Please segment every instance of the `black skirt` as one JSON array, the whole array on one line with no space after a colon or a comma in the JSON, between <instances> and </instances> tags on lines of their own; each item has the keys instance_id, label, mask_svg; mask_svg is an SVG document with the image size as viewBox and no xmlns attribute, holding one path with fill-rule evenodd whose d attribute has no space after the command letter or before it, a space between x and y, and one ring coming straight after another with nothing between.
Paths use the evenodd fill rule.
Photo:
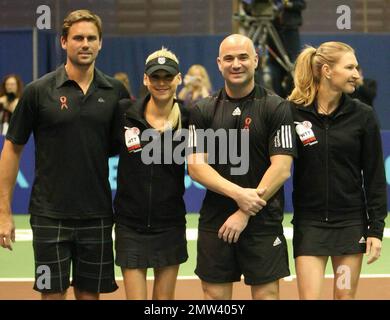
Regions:
<instances>
[{"instance_id":1,"label":"black skirt","mask_svg":"<svg viewBox=\"0 0 390 320\"><path fill-rule=\"evenodd\" d=\"M317 226L296 224L294 227L293 244L294 254L294 258L301 256L341 256L361 253L365 253L366 249L367 227L366 225L358 225L335 228L329 228Z\"/></svg>"},{"instance_id":2,"label":"black skirt","mask_svg":"<svg viewBox=\"0 0 390 320\"><path fill-rule=\"evenodd\" d=\"M116 255L115 264L121 267L132 269L159 268L183 263L188 259L186 235L186 230L185 226L179 227L175 227L155 232L143 232L121 224L117 224L115 228L115 247Z\"/></svg>"}]
</instances>

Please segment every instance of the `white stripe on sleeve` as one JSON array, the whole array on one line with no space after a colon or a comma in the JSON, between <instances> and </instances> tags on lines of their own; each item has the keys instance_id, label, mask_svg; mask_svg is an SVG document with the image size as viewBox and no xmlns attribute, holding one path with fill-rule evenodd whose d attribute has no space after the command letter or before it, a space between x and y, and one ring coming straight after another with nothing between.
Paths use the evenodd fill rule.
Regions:
<instances>
[{"instance_id":1,"label":"white stripe on sleeve","mask_svg":"<svg viewBox=\"0 0 390 320\"><path fill-rule=\"evenodd\" d=\"M285 127L283 124L281 127L281 132L282 144L282 148L283 148L287 147L285 145Z\"/></svg>"}]
</instances>

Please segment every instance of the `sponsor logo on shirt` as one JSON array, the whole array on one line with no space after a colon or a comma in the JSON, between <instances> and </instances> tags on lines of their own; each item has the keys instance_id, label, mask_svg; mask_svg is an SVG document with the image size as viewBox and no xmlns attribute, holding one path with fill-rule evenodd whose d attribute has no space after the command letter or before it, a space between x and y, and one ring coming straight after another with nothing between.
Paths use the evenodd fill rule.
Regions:
<instances>
[{"instance_id":1,"label":"sponsor logo on shirt","mask_svg":"<svg viewBox=\"0 0 390 320\"><path fill-rule=\"evenodd\" d=\"M273 243L273 245L274 247L280 245L282 243L280 239L278 238L280 237L276 237L276 238Z\"/></svg>"},{"instance_id":2,"label":"sponsor logo on shirt","mask_svg":"<svg viewBox=\"0 0 390 320\"><path fill-rule=\"evenodd\" d=\"M232 115L235 116L240 116L241 115L241 111L239 107L236 107L233 112Z\"/></svg>"},{"instance_id":3,"label":"sponsor logo on shirt","mask_svg":"<svg viewBox=\"0 0 390 320\"><path fill-rule=\"evenodd\" d=\"M125 142L129 153L141 151L142 149L139 136L140 132L139 128L135 127L129 128L124 126L125 130Z\"/></svg>"},{"instance_id":4,"label":"sponsor logo on shirt","mask_svg":"<svg viewBox=\"0 0 390 320\"><path fill-rule=\"evenodd\" d=\"M318 143L313 131L311 122L307 121L303 121L305 122L294 122L296 125L295 130L304 146L311 145Z\"/></svg>"}]
</instances>

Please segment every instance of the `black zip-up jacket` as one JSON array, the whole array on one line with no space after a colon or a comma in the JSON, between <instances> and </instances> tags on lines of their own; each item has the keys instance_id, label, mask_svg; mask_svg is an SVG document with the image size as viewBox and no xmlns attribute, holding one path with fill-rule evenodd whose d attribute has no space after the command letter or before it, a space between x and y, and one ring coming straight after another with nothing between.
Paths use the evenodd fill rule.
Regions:
<instances>
[{"instance_id":1,"label":"black zip-up jacket","mask_svg":"<svg viewBox=\"0 0 390 320\"><path fill-rule=\"evenodd\" d=\"M176 164L173 160L171 164L144 164L141 158L142 150L129 152L125 140L125 128L138 128L140 137L145 129L152 129L144 117L144 110L150 96L134 104L128 99L120 100L120 114L117 118L118 129L116 136L120 144L117 180L117 190L114 202L115 216L116 222L144 231L149 231L165 229L177 226L185 225L185 216L186 212L183 197L185 190L184 182L185 164ZM187 126L187 114L181 106L182 122L182 128ZM144 141L140 139L141 147L145 148L152 140ZM172 141L172 150L182 141ZM161 144L161 163L164 159L164 148ZM158 136L161 142L164 138L164 133Z\"/></svg>"},{"instance_id":2,"label":"black zip-up jacket","mask_svg":"<svg viewBox=\"0 0 390 320\"><path fill-rule=\"evenodd\" d=\"M359 101L343 95L340 105L332 115L326 116L318 114L315 104L306 107L297 105L293 106L293 115L297 132L298 158L294 161L293 190L294 222L316 221L321 222L325 225L341 226L349 224L369 224L368 236L382 239L384 227L384 220L387 215L386 183L380 131L373 109Z\"/></svg>"}]
</instances>

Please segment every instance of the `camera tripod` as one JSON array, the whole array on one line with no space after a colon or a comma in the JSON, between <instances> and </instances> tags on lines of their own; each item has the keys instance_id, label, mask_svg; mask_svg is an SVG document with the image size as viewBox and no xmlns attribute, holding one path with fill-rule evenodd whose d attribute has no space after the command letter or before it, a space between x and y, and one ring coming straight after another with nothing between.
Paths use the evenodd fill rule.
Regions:
<instances>
[{"instance_id":1,"label":"camera tripod","mask_svg":"<svg viewBox=\"0 0 390 320\"><path fill-rule=\"evenodd\" d=\"M235 19L239 20L248 30L246 35L252 40L254 44L260 51L259 57L261 62L260 66L261 66L264 84L265 87L272 88L272 81L269 63L269 54L271 54L276 61L293 77L293 65L273 24L274 16L272 15L253 17L245 14L243 15L235 15ZM268 36L272 39L279 53L279 55L270 48L267 44Z\"/></svg>"}]
</instances>

